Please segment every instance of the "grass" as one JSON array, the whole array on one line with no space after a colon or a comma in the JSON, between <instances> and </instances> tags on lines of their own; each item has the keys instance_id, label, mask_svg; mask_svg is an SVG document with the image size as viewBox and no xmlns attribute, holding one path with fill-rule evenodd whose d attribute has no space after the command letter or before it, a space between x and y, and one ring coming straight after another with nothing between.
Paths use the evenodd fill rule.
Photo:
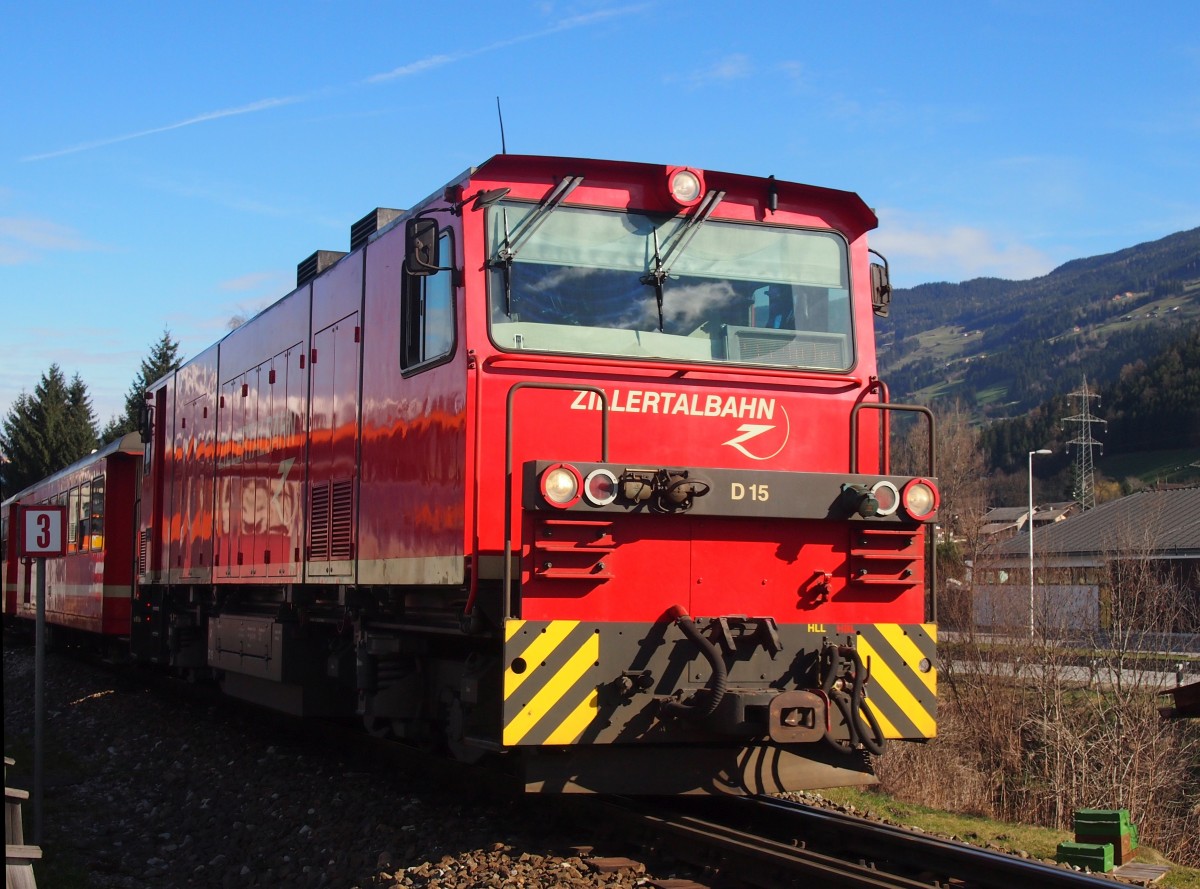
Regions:
<instances>
[{"instance_id":1,"label":"grass","mask_svg":"<svg viewBox=\"0 0 1200 889\"><path fill-rule=\"evenodd\" d=\"M952 814L897 800L876 790L853 788L834 788L820 791L820 796L843 807L853 806L856 814L883 819L903 826L916 827L929 834L956 838L974 845L1010 852L1024 851L1035 859L1054 859L1058 843L1075 839L1071 833L1047 828L996 821L977 816ZM1167 889L1200 889L1200 870L1173 866L1155 851L1143 845L1139 848L1136 860L1141 863L1166 865L1172 868L1163 879L1153 885Z\"/></svg>"},{"instance_id":2,"label":"grass","mask_svg":"<svg viewBox=\"0 0 1200 889\"><path fill-rule=\"evenodd\" d=\"M1140 452L1106 457L1097 461L1097 468L1107 476L1114 479L1137 478L1148 484L1159 482L1183 482L1200 480L1200 468L1191 464L1200 463L1200 448Z\"/></svg>"}]
</instances>

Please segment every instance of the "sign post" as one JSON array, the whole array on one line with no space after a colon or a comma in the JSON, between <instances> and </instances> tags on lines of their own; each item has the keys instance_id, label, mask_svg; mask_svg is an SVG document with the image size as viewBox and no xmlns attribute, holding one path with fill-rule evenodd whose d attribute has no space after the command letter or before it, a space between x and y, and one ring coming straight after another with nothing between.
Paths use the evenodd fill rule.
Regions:
<instances>
[{"instance_id":1,"label":"sign post","mask_svg":"<svg viewBox=\"0 0 1200 889\"><path fill-rule=\"evenodd\" d=\"M33 839L35 846L42 843L43 750L45 666L46 633L45 624L46 592L46 558L64 556L66 545L66 506L39 505L19 507L18 532L18 554L23 559L36 559L35 687L34 714L34 753L33 808L34 824Z\"/></svg>"}]
</instances>

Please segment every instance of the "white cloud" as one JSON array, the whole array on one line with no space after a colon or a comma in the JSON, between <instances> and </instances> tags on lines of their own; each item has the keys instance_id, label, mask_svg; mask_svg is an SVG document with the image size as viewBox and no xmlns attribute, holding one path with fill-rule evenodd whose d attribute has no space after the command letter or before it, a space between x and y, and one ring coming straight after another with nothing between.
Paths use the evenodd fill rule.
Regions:
<instances>
[{"instance_id":1,"label":"white cloud","mask_svg":"<svg viewBox=\"0 0 1200 889\"><path fill-rule=\"evenodd\" d=\"M275 287L284 276L277 272L258 272L244 275L218 283L218 288L224 291L242 292L260 290L265 286Z\"/></svg>"},{"instance_id":2,"label":"white cloud","mask_svg":"<svg viewBox=\"0 0 1200 889\"><path fill-rule=\"evenodd\" d=\"M17 265L37 261L44 253L65 251L72 252L99 250L100 246L84 238L71 228L48 220L31 217L0 217L0 265Z\"/></svg>"},{"instance_id":3,"label":"white cloud","mask_svg":"<svg viewBox=\"0 0 1200 889\"><path fill-rule=\"evenodd\" d=\"M978 277L993 277L1022 280L1047 274L1056 264L1050 256L1035 246L1003 234L967 225L939 226L912 220L900 211L880 211L881 226L871 239L871 245L888 257L893 280L905 286L932 281L960 281Z\"/></svg>"},{"instance_id":4,"label":"white cloud","mask_svg":"<svg viewBox=\"0 0 1200 889\"><path fill-rule=\"evenodd\" d=\"M81 143L64 149L28 156L20 159L27 162L44 160L89 150L214 120L272 109L278 107L308 100L312 96L291 96L293 97L269 98L256 101L241 106L202 113L186 119L165 125L112 137Z\"/></svg>"},{"instance_id":5,"label":"white cloud","mask_svg":"<svg viewBox=\"0 0 1200 889\"><path fill-rule=\"evenodd\" d=\"M455 53L432 55L368 77L361 83L370 84L383 82L423 72L468 58L510 46L643 11L653 4L639 4L606 9L562 19L541 30L497 41L484 46ZM66 148L30 155L20 159L25 162L40 161L86 151L219 119L274 109L282 106L307 102L334 92L330 87L307 94L260 99L240 106L201 113L173 123L110 137L83 142ZM0 248L0 259L5 254Z\"/></svg>"},{"instance_id":6,"label":"white cloud","mask_svg":"<svg viewBox=\"0 0 1200 889\"><path fill-rule=\"evenodd\" d=\"M370 84L383 82L423 72L466 59L525 42L643 11L652 4L638 4L599 10L562 19L541 30L500 40L483 46L451 54L439 54L426 57L368 77L362 82Z\"/></svg>"},{"instance_id":7,"label":"white cloud","mask_svg":"<svg viewBox=\"0 0 1200 889\"><path fill-rule=\"evenodd\" d=\"M753 74L753 66L749 57L740 53L735 53L726 56L705 67L683 75L671 75L666 78L667 82L681 82L693 89L700 88L711 84L722 83L743 79Z\"/></svg>"}]
</instances>

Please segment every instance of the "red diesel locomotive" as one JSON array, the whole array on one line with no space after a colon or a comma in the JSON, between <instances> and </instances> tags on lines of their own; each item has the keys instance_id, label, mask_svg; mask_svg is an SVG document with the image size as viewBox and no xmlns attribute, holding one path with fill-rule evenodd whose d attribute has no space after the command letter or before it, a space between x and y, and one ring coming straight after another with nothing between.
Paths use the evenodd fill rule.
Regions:
<instances>
[{"instance_id":1,"label":"red diesel locomotive","mask_svg":"<svg viewBox=\"0 0 1200 889\"><path fill-rule=\"evenodd\" d=\"M870 782L870 757L889 739L927 739L935 734L936 653L926 566L939 497L933 478L889 475L888 419L911 406L889 404L876 372L872 315L888 312L887 266L871 263L865 236L877 220L856 194L692 168L502 154L467 172L409 212L377 209L351 228L350 253L317 252L298 267L297 289L148 389L131 550L107 555L135 564L128 638L133 658L216 676L227 693L300 714L359 714L370 729L420 743L442 743L463 760L501 752L535 792L743 793ZM5 567L6 600L27 601L28 579Z\"/></svg>"}]
</instances>

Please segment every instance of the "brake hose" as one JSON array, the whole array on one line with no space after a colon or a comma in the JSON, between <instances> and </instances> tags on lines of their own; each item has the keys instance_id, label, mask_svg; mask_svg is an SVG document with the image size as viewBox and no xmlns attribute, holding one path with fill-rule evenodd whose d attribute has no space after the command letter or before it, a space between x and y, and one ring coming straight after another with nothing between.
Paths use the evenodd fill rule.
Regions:
<instances>
[{"instance_id":1,"label":"brake hose","mask_svg":"<svg viewBox=\"0 0 1200 889\"><path fill-rule=\"evenodd\" d=\"M860 745L872 754L879 755L883 752L885 740L882 731L874 714L866 705L865 685L868 678L860 654L852 647L827 645L822 654L822 659L828 658L829 665L823 678L822 690L837 706L847 727L850 737L850 747L840 744L826 731L825 738L836 748L848 754ZM838 660L841 656L851 660L854 669L852 689L849 694L833 687L837 677Z\"/></svg>"},{"instance_id":2,"label":"brake hose","mask_svg":"<svg viewBox=\"0 0 1200 889\"><path fill-rule=\"evenodd\" d=\"M697 646L712 668L712 673L707 690L707 702L702 702L694 699L687 703L673 699L665 701L662 706L662 712L668 716L685 716L689 718L702 720L712 715L715 711L726 693L728 681L727 669L719 651L716 646L701 633L694 621L681 606L675 605L670 611L676 615L675 622L685 636Z\"/></svg>"}]
</instances>

